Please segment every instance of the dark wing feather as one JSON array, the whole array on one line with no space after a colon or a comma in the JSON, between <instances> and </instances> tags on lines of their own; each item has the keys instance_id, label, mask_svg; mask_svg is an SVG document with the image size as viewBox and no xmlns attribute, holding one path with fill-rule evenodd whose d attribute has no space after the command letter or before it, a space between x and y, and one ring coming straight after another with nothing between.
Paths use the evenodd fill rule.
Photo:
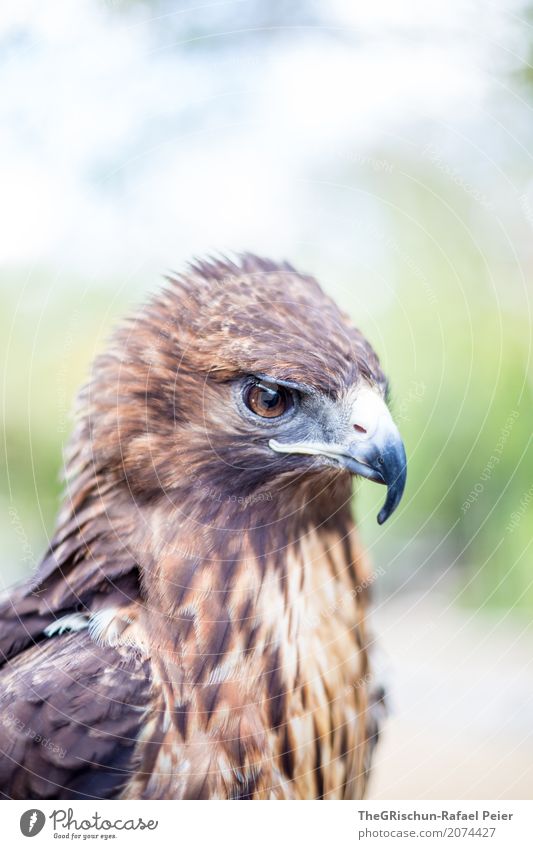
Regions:
<instances>
[{"instance_id":1,"label":"dark wing feather","mask_svg":"<svg viewBox=\"0 0 533 849\"><path fill-rule=\"evenodd\" d=\"M131 775L134 749L149 702L150 674L148 662L140 660L133 651L98 646L85 631L53 637L26 651L4 666L0 673L0 786L3 797L16 799L27 798L79 799L116 797Z\"/></svg>"},{"instance_id":2,"label":"dark wing feather","mask_svg":"<svg viewBox=\"0 0 533 849\"><path fill-rule=\"evenodd\" d=\"M128 604L139 596L139 575L137 563L123 540L128 538L135 519L127 512L113 520L98 496L87 497L86 502L78 515L73 518L68 510L60 518L58 526L50 545L34 577L17 587L12 588L0 598L0 666L26 648L43 640L45 628L61 617L74 611L95 613L100 608Z\"/></svg>"}]
</instances>

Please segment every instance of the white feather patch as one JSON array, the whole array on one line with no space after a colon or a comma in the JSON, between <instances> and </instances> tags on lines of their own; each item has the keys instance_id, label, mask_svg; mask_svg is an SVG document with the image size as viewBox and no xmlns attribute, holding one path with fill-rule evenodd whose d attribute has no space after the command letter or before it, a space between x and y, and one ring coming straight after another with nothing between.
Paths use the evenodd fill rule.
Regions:
<instances>
[{"instance_id":1,"label":"white feather patch","mask_svg":"<svg viewBox=\"0 0 533 849\"><path fill-rule=\"evenodd\" d=\"M131 618L120 613L118 608L114 607L100 610L92 615L88 624L89 633L92 639L98 644L103 645L117 646L121 636L126 627L132 622Z\"/></svg>"}]
</instances>

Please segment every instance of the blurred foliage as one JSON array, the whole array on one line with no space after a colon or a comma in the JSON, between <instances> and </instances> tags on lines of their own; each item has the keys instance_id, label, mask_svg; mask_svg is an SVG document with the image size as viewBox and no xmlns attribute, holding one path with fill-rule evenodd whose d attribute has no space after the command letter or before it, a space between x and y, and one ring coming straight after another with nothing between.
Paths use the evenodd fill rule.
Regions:
<instances>
[{"instance_id":1,"label":"blurred foliage","mask_svg":"<svg viewBox=\"0 0 533 849\"><path fill-rule=\"evenodd\" d=\"M531 168L525 145L514 149L494 119L482 156L469 137L452 136L451 171L448 150L426 149L423 144L441 129L420 124L420 149L405 150L399 133L389 149L364 151L336 148L333 140L321 171L293 182L303 201L320 213L303 219L301 239L290 259L324 279L376 347L392 382L392 405L406 443L409 463L408 485L402 506L382 529L374 521L384 493L365 482L358 485L355 509L374 561L387 569L380 584L405 589L420 583L460 582L462 602L469 605L533 609L533 583L530 566L533 535L531 329L525 280L531 277L531 268L521 268L513 249L516 242L532 263L531 236L533 201L519 194L506 209L501 185L492 183L484 162L512 160L509 169L518 187L526 186ZM0 293L0 349L4 367L3 406L4 444L0 461L0 531L3 541L2 578L7 584L36 565L52 528L60 497L61 452L71 427L69 413L75 393L115 319L129 308L137 293L123 291L118 280L103 281L97 290L91 280L57 281L48 269L32 270L27 280L21 268L6 274ZM178 10L166 0L119 0L110 7L119 14L153 15L153 45L193 53L201 66L206 52L225 52L234 58L234 76L243 76L237 42L243 41L254 59L257 43L290 36L290 30L321 28L325 6L313 3L200 4L204 14L194 15L199 5ZM192 124L191 108L200 123L207 123L216 109L227 110L224 97L191 105L185 96L183 106L168 113L187 128ZM518 138L530 127L529 115L523 110L508 121ZM524 90L532 85L531 65L523 61L519 73ZM507 255L503 249L509 234L498 226L505 216L510 235ZM142 159L127 155L132 169L141 169ZM143 123L146 147L153 127L150 121ZM337 238L340 248L322 249L325 241ZM224 79L225 65L213 63L214 73ZM313 146L312 131L303 133L303 144ZM317 239L317 224L323 211L325 226ZM369 242L373 245L366 262L361 259ZM342 103L342 110L356 109L358 104ZM328 39L340 34L323 28ZM355 30L346 36L356 41Z\"/></svg>"},{"instance_id":2,"label":"blurred foliage","mask_svg":"<svg viewBox=\"0 0 533 849\"><path fill-rule=\"evenodd\" d=\"M471 196L454 192L448 181L440 185L433 174L424 174L421 183L412 189L389 180L390 196L402 196L402 213L390 216L387 230L393 237L389 274L395 285L395 298L378 322L383 343L377 346L393 385L392 406L405 439L409 463L408 484L403 504L386 532L376 528L374 514L365 515L364 531L380 564L392 563L387 583L409 589L409 584L454 579L454 594L468 605L533 609L532 547L533 531L533 386L531 370L531 312L517 308L519 290L528 306L528 282L520 279L521 268L503 263L497 252L491 253L491 237L485 234L483 251L469 229L473 220L483 220L483 211ZM406 211L428 226L426 232L406 224ZM377 506L375 493L364 492L362 501ZM413 167L421 174L421 163Z\"/></svg>"},{"instance_id":3,"label":"blurred foliage","mask_svg":"<svg viewBox=\"0 0 533 849\"><path fill-rule=\"evenodd\" d=\"M62 451L72 427L71 409L76 390L86 378L90 361L103 344L115 312L124 311L124 302L117 301L110 312L109 295L93 290L85 298L79 281L73 280L69 290L54 290L54 282L47 273L35 273L29 284L18 274L6 275L10 285L0 289L0 341L1 360L5 364L3 378L3 443L0 455L0 494L3 549L2 580L8 584L36 566L53 526L54 517L58 510L61 492Z\"/></svg>"}]
</instances>

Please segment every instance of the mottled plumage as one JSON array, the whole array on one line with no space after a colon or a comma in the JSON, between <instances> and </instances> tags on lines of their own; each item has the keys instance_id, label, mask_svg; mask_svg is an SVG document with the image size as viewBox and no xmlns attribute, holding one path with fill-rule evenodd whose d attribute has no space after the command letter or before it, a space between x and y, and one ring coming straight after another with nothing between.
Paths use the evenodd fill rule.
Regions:
<instances>
[{"instance_id":1,"label":"mottled plumage","mask_svg":"<svg viewBox=\"0 0 533 849\"><path fill-rule=\"evenodd\" d=\"M172 277L164 289L116 332L108 351L98 358L77 405L77 423L66 462L66 495L52 542L34 578L5 597L0 608L0 790L10 798L358 798L363 795L382 702L371 676L365 615L370 574L351 515L351 470L389 484L390 513L402 494L394 489L402 468L393 481L369 458L370 441L339 454L343 432L364 440L369 428L349 418L367 391L383 406L386 382L372 348L311 277L247 254L235 263L225 259L196 262L186 274ZM278 419L259 418L245 405L249 383L272 405L281 385L288 409ZM396 445L395 470L402 465Z\"/></svg>"}]
</instances>

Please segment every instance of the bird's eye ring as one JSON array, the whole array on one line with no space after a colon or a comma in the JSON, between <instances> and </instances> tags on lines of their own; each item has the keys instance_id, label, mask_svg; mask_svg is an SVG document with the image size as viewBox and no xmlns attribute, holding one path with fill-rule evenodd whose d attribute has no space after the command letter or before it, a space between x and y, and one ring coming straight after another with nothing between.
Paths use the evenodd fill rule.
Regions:
<instances>
[{"instance_id":1,"label":"bird's eye ring","mask_svg":"<svg viewBox=\"0 0 533 849\"><path fill-rule=\"evenodd\" d=\"M245 389L243 398L248 409L258 416L271 419L279 417L288 411L293 405L293 396L289 389L278 384L259 381L248 385Z\"/></svg>"}]
</instances>

